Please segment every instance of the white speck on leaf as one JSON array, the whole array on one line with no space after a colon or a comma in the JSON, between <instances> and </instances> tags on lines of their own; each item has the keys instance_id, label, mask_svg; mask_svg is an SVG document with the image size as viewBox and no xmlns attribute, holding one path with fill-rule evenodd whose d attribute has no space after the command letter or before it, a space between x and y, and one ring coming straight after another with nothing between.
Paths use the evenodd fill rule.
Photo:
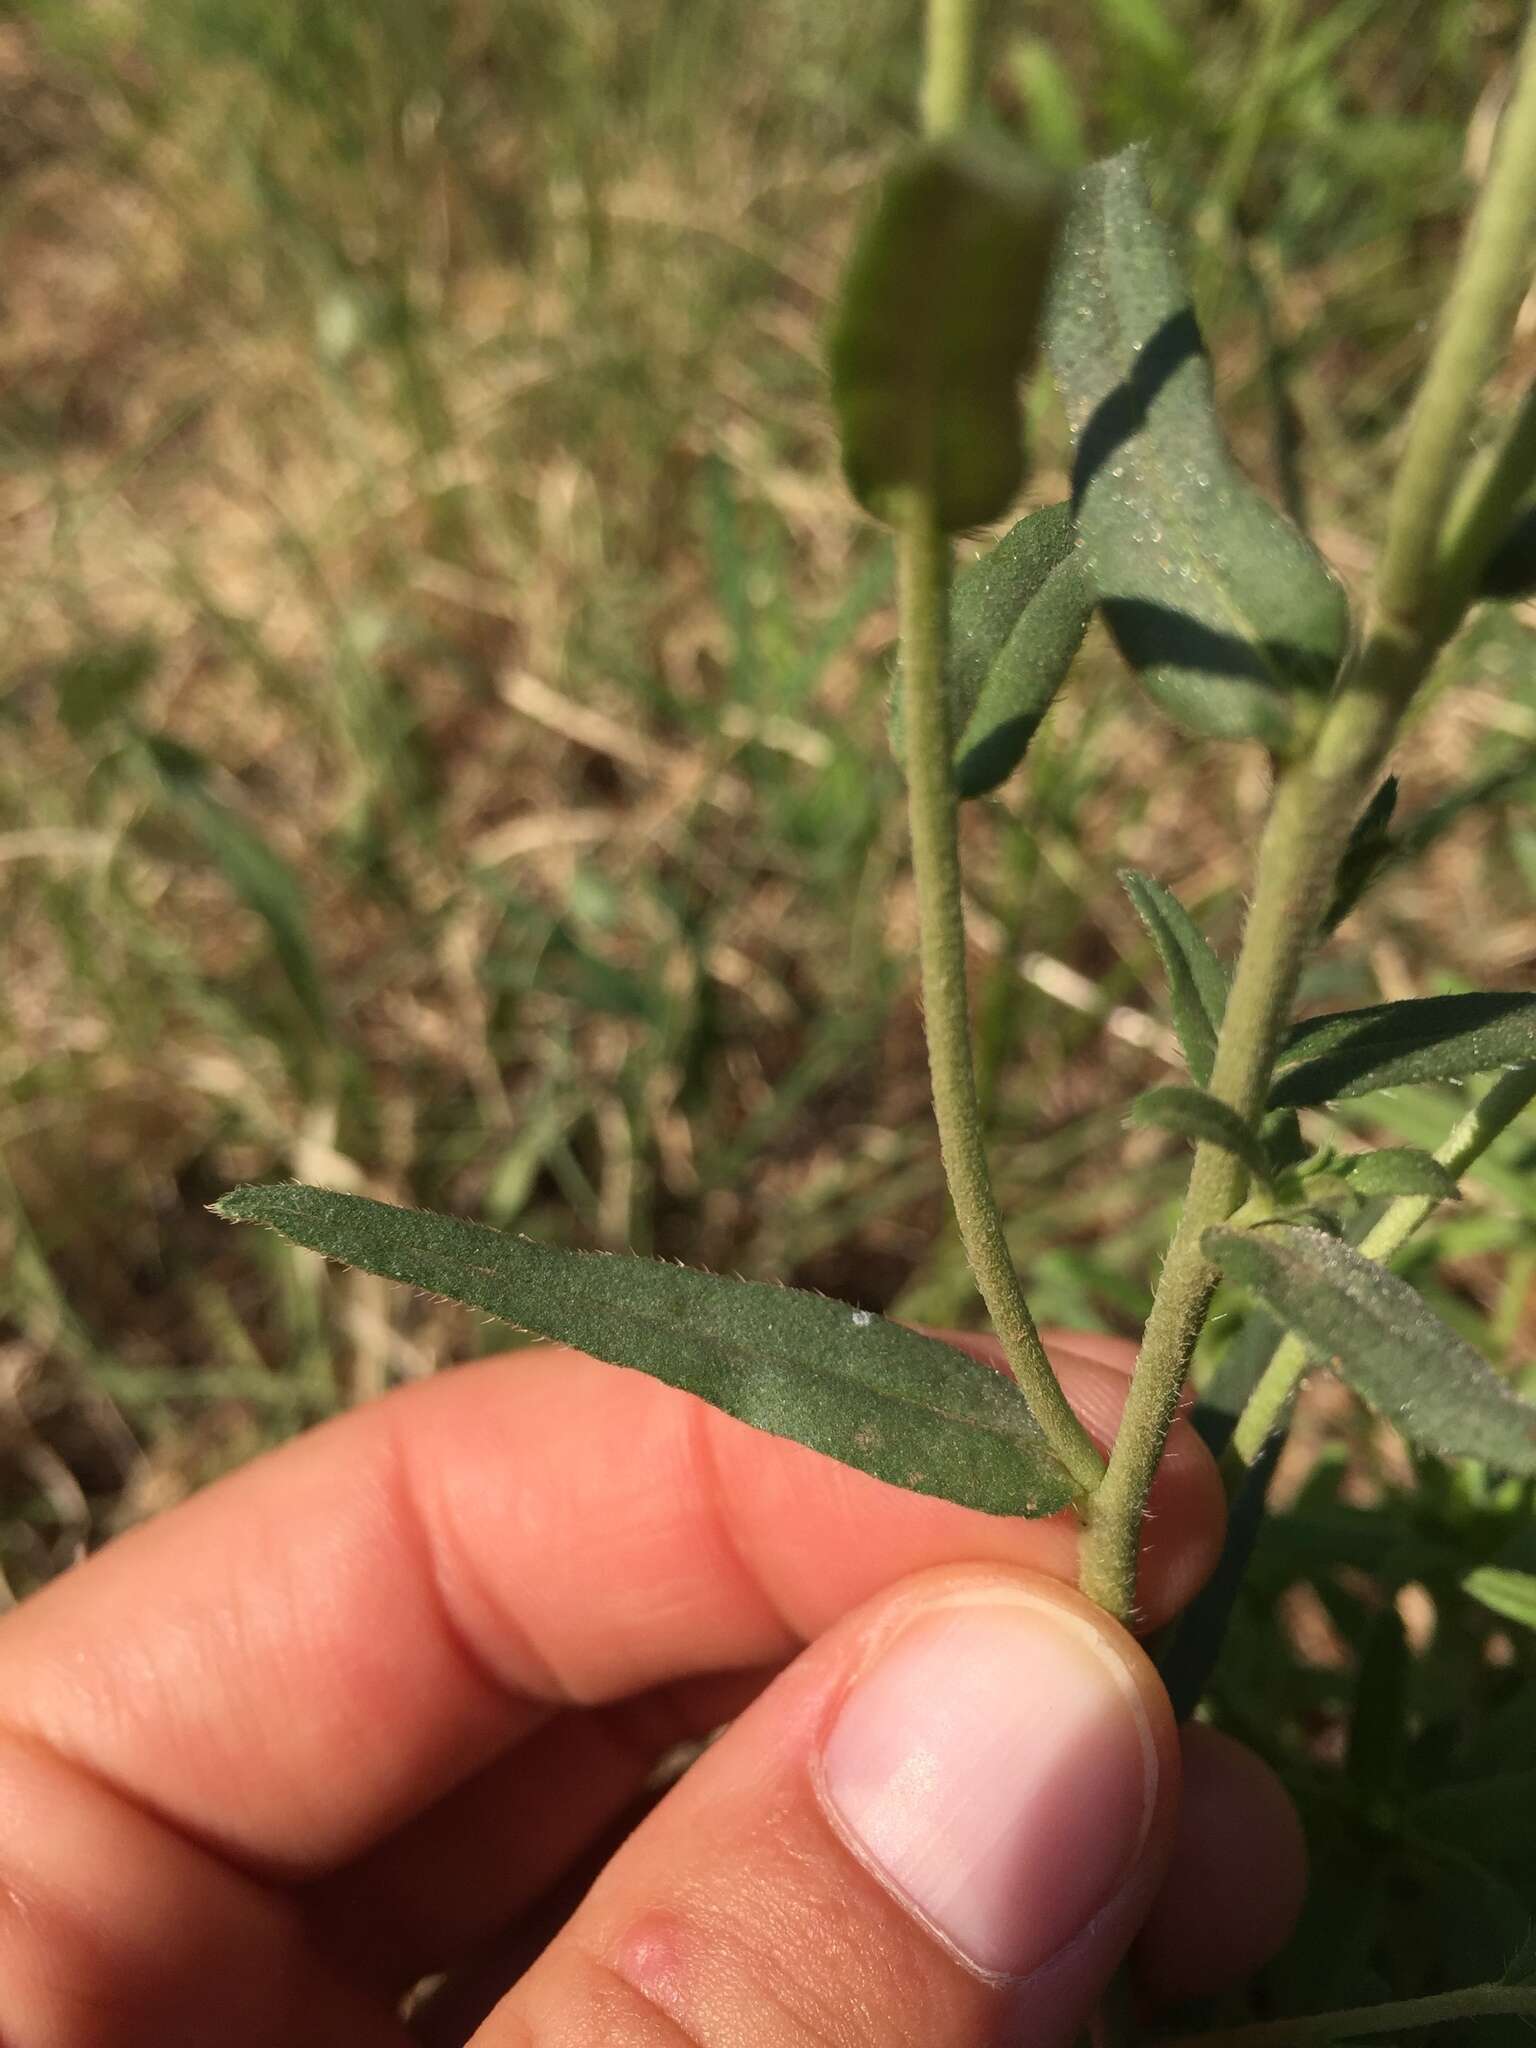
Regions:
<instances>
[{"instance_id":1,"label":"white speck on leaf","mask_svg":"<svg viewBox=\"0 0 1536 2048\"><path fill-rule=\"evenodd\" d=\"M854 1309L851 1315L851 1320L855 1328L868 1328L872 1323L874 1318L871 1312L859 1309Z\"/></svg>"}]
</instances>

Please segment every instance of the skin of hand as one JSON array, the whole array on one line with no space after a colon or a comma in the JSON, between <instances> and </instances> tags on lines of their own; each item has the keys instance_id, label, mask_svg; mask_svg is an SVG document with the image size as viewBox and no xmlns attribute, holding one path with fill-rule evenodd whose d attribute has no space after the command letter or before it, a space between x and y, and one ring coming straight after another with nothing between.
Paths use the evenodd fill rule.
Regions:
<instances>
[{"instance_id":1,"label":"skin of hand","mask_svg":"<svg viewBox=\"0 0 1536 2048\"><path fill-rule=\"evenodd\" d=\"M336 1418L113 1542L0 1621L0 2040L9 2048L395 2048L442 2037L398 2016L407 1989L530 1926L526 1966L473 2032L478 2048L595 2043L624 2048L1071 2044L1126 1953L1148 2003L1214 1990L1249 1973L1286 1938L1305 1884L1299 1827L1282 1791L1259 1761L1210 1729L1180 1729L1137 1642L1071 1589L1077 1536L1069 1517L1018 1523L897 1491L631 1374L551 1346L459 1368ZM1208 1453L1184 1421L1176 1424L1151 1502L1141 1574L1142 1627L1163 1624L1199 1586L1220 1549L1223 1495ZM1065 1336L1051 1347L1070 1399L1101 1443L1114 1435L1130 1348ZM731 1724L629 1833L622 1827L663 1752ZM606 1840L614 1851L563 1919L540 1904Z\"/></svg>"}]
</instances>

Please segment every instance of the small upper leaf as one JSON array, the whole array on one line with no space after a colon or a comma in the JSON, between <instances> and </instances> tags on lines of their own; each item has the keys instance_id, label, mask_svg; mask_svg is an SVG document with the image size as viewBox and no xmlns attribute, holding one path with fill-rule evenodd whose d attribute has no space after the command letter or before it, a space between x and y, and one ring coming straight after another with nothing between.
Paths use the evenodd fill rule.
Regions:
<instances>
[{"instance_id":1,"label":"small upper leaf","mask_svg":"<svg viewBox=\"0 0 1536 2048\"><path fill-rule=\"evenodd\" d=\"M1338 868L1334 895L1323 921L1323 931L1331 934L1345 920L1394 855L1396 850L1390 829L1399 790L1397 776L1387 776L1353 826Z\"/></svg>"},{"instance_id":2,"label":"small upper leaf","mask_svg":"<svg viewBox=\"0 0 1536 2048\"><path fill-rule=\"evenodd\" d=\"M879 518L893 517L896 494L913 489L931 494L942 526L952 532L999 518L1017 492L1024 468L1018 382L1033 353L1061 209L1057 183L1020 153L967 138L917 144L886 173L850 258L830 337L831 376L845 471L856 499Z\"/></svg>"},{"instance_id":3,"label":"small upper leaf","mask_svg":"<svg viewBox=\"0 0 1536 2048\"><path fill-rule=\"evenodd\" d=\"M541 1246L482 1225L310 1187L275 1185L238 1188L214 1206L227 1219L263 1224L311 1250L485 1311L523 1330L574 1345L599 1358L645 1372L771 1434L787 1437L900 1487L996 1514L1045 1515L1068 1505L1075 1489L1046 1445L1017 1385L944 1344L847 1304L773 1285L733 1280L637 1257L577 1252Z\"/></svg>"},{"instance_id":4,"label":"small upper leaf","mask_svg":"<svg viewBox=\"0 0 1536 2048\"><path fill-rule=\"evenodd\" d=\"M1226 970L1177 899L1162 884L1135 869L1121 870L1120 880L1153 941L1167 974L1175 1029L1192 1077L1203 1086L1209 1082L1230 984Z\"/></svg>"},{"instance_id":5,"label":"small upper leaf","mask_svg":"<svg viewBox=\"0 0 1536 2048\"><path fill-rule=\"evenodd\" d=\"M951 604L948 673L955 733L955 782L961 798L980 797L998 786L1018 766L1068 673L1084 637L1094 602L1076 548L1069 507L1063 505L1043 508L1017 524L989 553L967 567L955 580ZM998 625L1006 625L1000 641L995 636Z\"/></svg>"},{"instance_id":6,"label":"small upper leaf","mask_svg":"<svg viewBox=\"0 0 1536 2048\"><path fill-rule=\"evenodd\" d=\"M962 798L980 797L995 788L1018 766L1068 673L1086 630L1093 603L1077 555L1069 505L1043 506L1018 521L996 544L961 569L951 584L945 666L957 794ZM897 673L891 705L891 738L898 757L902 751L901 674Z\"/></svg>"},{"instance_id":7,"label":"small upper leaf","mask_svg":"<svg viewBox=\"0 0 1536 2048\"><path fill-rule=\"evenodd\" d=\"M1206 1230L1201 1241L1207 1257L1228 1277L1249 1288L1272 1313L1304 1340L1315 1359L1328 1364L1416 1447L1442 1455L1473 1458L1525 1477L1536 1476L1536 1407L1520 1399L1479 1353L1436 1317L1417 1293L1402 1279L1321 1230L1276 1223L1245 1231L1224 1225Z\"/></svg>"},{"instance_id":8,"label":"small upper leaf","mask_svg":"<svg viewBox=\"0 0 1536 2048\"><path fill-rule=\"evenodd\" d=\"M1457 1078L1536 1060L1536 996L1517 993L1473 993L1401 1001L1312 1019L1294 1027L1280 1056L1281 1071L1270 1092L1271 1106L1307 1107L1408 1083Z\"/></svg>"},{"instance_id":9,"label":"small upper leaf","mask_svg":"<svg viewBox=\"0 0 1536 2048\"><path fill-rule=\"evenodd\" d=\"M1428 1196L1438 1200L1455 1200L1459 1194L1455 1178L1432 1155L1414 1146L1385 1148L1349 1157L1339 1163L1339 1169L1347 1178L1353 1192L1367 1198L1414 1196Z\"/></svg>"},{"instance_id":10,"label":"small upper leaf","mask_svg":"<svg viewBox=\"0 0 1536 2048\"><path fill-rule=\"evenodd\" d=\"M1168 1085L1145 1093L1134 1100L1130 1113L1133 1123L1169 1130L1193 1142L1215 1144L1236 1156L1261 1183L1271 1180L1271 1160L1258 1134L1227 1104L1201 1089Z\"/></svg>"},{"instance_id":11,"label":"small upper leaf","mask_svg":"<svg viewBox=\"0 0 1536 2048\"><path fill-rule=\"evenodd\" d=\"M1298 695L1316 698L1332 684L1346 647L1350 621L1343 591L1311 544L1253 486L1232 461L1216 416L1208 361L1168 235L1151 212L1135 150L1090 168L1068 221L1048 318L1047 347L1075 440L1073 503L1091 576L1108 628L1151 696L1183 727L1207 738L1256 738L1284 751L1296 737Z\"/></svg>"}]
</instances>

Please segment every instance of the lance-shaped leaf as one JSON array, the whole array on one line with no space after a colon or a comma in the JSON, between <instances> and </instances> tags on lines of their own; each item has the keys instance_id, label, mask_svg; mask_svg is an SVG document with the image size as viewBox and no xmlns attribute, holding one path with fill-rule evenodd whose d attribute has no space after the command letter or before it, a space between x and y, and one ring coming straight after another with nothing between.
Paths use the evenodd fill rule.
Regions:
<instances>
[{"instance_id":1,"label":"lance-shaped leaf","mask_svg":"<svg viewBox=\"0 0 1536 2048\"><path fill-rule=\"evenodd\" d=\"M1130 151L1089 169L1069 217L1047 320L1047 348L1075 440L1073 503L1091 578L1108 628L1150 695L1185 729L1210 738L1256 738L1283 752L1299 735L1298 702L1319 697L1331 684L1346 648L1350 624L1343 591L1309 541L1257 491L1233 462L1216 417L1208 360L1169 238L1149 207L1137 152Z\"/></svg>"},{"instance_id":2,"label":"lance-shaped leaf","mask_svg":"<svg viewBox=\"0 0 1536 2048\"><path fill-rule=\"evenodd\" d=\"M1281 1071L1270 1092L1271 1106L1307 1107L1409 1083L1458 1078L1536 1060L1536 995L1490 992L1405 1000L1307 1020L1293 1029L1280 1056Z\"/></svg>"},{"instance_id":3,"label":"lance-shaped leaf","mask_svg":"<svg viewBox=\"0 0 1536 2048\"><path fill-rule=\"evenodd\" d=\"M1275 1431L1246 1472L1229 1503L1225 1540L1214 1570L1186 1609L1158 1641L1155 1661L1178 1720L1185 1721L1195 1712L1207 1688L1225 1642L1233 1610L1247 1578L1249 1564L1264 1520L1269 1482L1285 1441L1284 1431ZM1211 1447L1219 1453L1224 1444Z\"/></svg>"},{"instance_id":4,"label":"lance-shaped leaf","mask_svg":"<svg viewBox=\"0 0 1536 2048\"><path fill-rule=\"evenodd\" d=\"M945 670L957 794L963 799L989 794L1020 764L1066 676L1084 638L1093 601L1077 554L1069 505L1043 507L1019 520L995 545L960 570L950 588ZM901 675L898 671L892 693L889 724L892 747L899 759L904 752Z\"/></svg>"},{"instance_id":5,"label":"lance-shaped leaf","mask_svg":"<svg viewBox=\"0 0 1536 2048\"><path fill-rule=\"evenodd\" d=\"M1279 1223L1244 1231L1221 1225L1203 1233L1204 1253L1223 1274L1251 1290L1274 1315L1302 1338L1315 1360L1327 1364L1416 1447L1442 1455L1473 1458L1522 1476L1536 1476L1536 1407L1522 1400L1475 1350L1443 1323L1405 1281L1323 1231Z\"/></svg>"},{"instance_id":6,"label":"lance-shaped leaf","mask_svg":"<svg viewBox=\"0 0 1536 2048\"><path fill-rule=\"evenodd\" d=\"M1397 776L1387 776L1355 823L1339 864L1334 895L1323 921L1324 933L1332 933L1352 911L1396 851L1390 829L1399 789Z\"/></svg>"},{"instance_id":7,"label":"lance-shaped leaf","mask_svg":"<svg viewBox=\"0 0 1536 2048\"><path fill-rule=\"evenodd\" d=\"M1341 1162L1339 1170L1346 1176L1354 1193L1369 1198L1394 1198L1404 1196L1428 1196L1438 1200L1457 1200L1458 1188L1454 1177L1430 1154L1418 1148L1409 1146L1384 1148L1351 1157Z\"/></svg>"},{"instance_id":8,"label":"lance-shaped leaf","mask_svg":"<svg viewBox=\"0 0 1536 2048\"><path fill-rule=\"evenodd\" d=\"M1536 1575L1499 1566L1483 1566L1470 1571L1462 1580L1463 1589L1492 1612L1536 1631Z\"/></svg>"},{"instance_id":9,"label":"lance-shaped leaf","mask_svg":"<svg viewBox=\"0 0 1536 2048\"><path fill-rule=\"evenodd\" d=\"M1519 600L1536 593L1536 505L1531 505L1521 513L1492 552L1479 578L1479 594L1496 599Z\"/></svg>"},{"instance_id":10,"label":"lance-shaped leaf","mask_svg":"<svg viewBox=\"0 0 1536 2048\"><path fill-rule=\"evenodd\" d=\"M1152 1090L1134 1099L1129 1116L1135 1124L1168 1130L1197 1144L1212 1143L1234 1155L1263 1183L1271 1178L1271 1160L1258 1135L1229 1105L1199 1088L1168 1086Z\"/></svg>"},{"instance_id":11,"label":"lance-shaped leaf","mask_svg":"<svg viewBox=\"0 0 1536 2048\"><path fill-rule=\"evenodd\" d=\"M956 791L963 798L980 797L998 786L1019 765L1068 673L1085 635L1094 602L1077 552L1069 507L1063 505L1043 508L1017 524L989 553L967 567L954 581L947 669L956 742L954 751Z\"/></svg>"},{"instance_id":12,"label":"lance-shaped leaf","mask_svg":"<svg viewBox=\"0 0 1536 2048\"><path fill-rule=\"evenodd\" d=\"M1004 513L1022 481L1023 457L1018 380L1032 358L1060 216L1058 184L1019 152L966 139L914 146L886 173L850 258L831 333L830 368L845 471L856 499L879 518L893 518L900 493L914 489L931 495L941 526L950 532L986 523Z\"/></svg>"},{"instance_id":13,"label":"lance-shaped leaf","mask_svg":"<svg viewBox=\"0 0 1536 2048\"><path fill-rule=\"evenodd\" d=\"M531 1333L571 1344L608 1362L646 1372L768 1433L792 1439L897 1486L996 1514L1041 1515L1066 1506L1075 1489L1047 1447L1017 1386L948 1346L877 1316L807 1292L720 1277L632 1256L578 1252L541 1246L483 1225L306 1186L275 1185L238 1188L214 1206L227 1219L262 1224L314 1251L480 1310Z\"/></svg>"},{"instance_id":14,"label":"lance-shaped leaf","mask_svg":"<svg viewBox=\"0 0 1536 2048\"><path fill-rule=\"evenodd\" d=\"M1174 1026L1192 1077L1203 1086L1210 1081L1216 1043L1230 987L1228 974L1181 904L1163 885L1137 870L1121 870L1120 879L1157 950L1168 979Z\"/></svg>"}]
</instances>

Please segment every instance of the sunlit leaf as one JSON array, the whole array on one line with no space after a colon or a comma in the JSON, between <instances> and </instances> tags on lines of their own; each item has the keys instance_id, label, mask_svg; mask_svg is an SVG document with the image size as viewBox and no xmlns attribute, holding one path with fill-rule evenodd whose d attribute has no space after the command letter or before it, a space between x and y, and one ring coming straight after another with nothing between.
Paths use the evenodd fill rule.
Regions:
<instances>
[{"instance_id":1,"label":"sunlit leaf","mask_svg":"<svg viewBox=\"0 0 1536 2048\"><path fill-rule=\"evenodd\" d=\"M647 1259L544 1247L483 1225L310 1187L273 1185L238 1188L214 1206L227 1219L263 1224L311 1250L483 1311L525 1331L573 1345L599 1358L647 1373L773 1435L790 1438L892 1484L995 1514L1036 1515L1057 1511L1072 1499L1073 1486L1043 1441L1014 1383L947 1346L866 1311L795 1289L729 1279Z\"/></svg>"},{"instance_id":2,"label":"sunlit leaf","mask_svg":"<svg viewBox=\"0 0 1536 2048\"><path fill-rule=\"evenodd\" d=\"M1355 1193L1368 1198L1411 1196L1429 1196L1440 1201L1458 1198L1457 1181L1431 1154L1414 1147L1393 1147L1356 1155L1340 1162L1339 1167Z\"/></svg>"},{"instance_id":3,"label":"sunlit leaf","mask_svg":"<svg viewBox=\"0 0 1536 2048\"><path fill-rule=\"evenodd\" d=\"M1217 1039L1231 982L1225 969L1177 899L1162 884L1135 869L1121 870L1120 880L1153 941L1167 975L1174 1025L1192 1077L1203 1086L1210 1081Z\"/></svg>"},{"instance_id":4,"label":"sunlit leaf","mask_svg":"<svg viewBox=\"0 0 1536 2048\"><path fill-rule=\"evenodd\" d=\"M1202 1242L1206 1255L1223 1274L1252 1291L1275 1316L1304 1340L1315 1361L1328 1365L1415 1446L1440 1455L1470 1457L1522 1476L1536 1476L1536 1407L1520 1399L1479 1353L1439 1319L1407 1283L1342 1241L1309 1227L1278 1223L1244 1231L1226 1225L1206 1230Z\"/></svg>"},{"instance_id":5,"label":"sunlit leaf","mask_svg":"<svg viewBox=\"0 0 1536 2048\"><path fill-rule=\"evenodd\" d=\"M1076 550L1069 507L1045 507L1017 524L990 552L967 566L955 580L951 604L948 673L955 738L955 781L961 798L979 797L998 786L1018 766L1069 671L1086 631L1093 603Z\"/></svg>"},{"instance_id":6,"label":"sunlit leaf","mask_svg":"<svg viewBox=\"0 0 1536 2048\"><path fill-rule=\"evenodd\" d=\"M1536 995L1493 992L1411 999L1310 1019L1293 1029L1279 1058L1280 1073L1270 1092L1271 1106L1307 1107L1410 1083L1463 1077L1536 1060Z\"/></svg>"},{"instance_id":7,"label":"sunlit leaf","mask_svg":"<svg viewBox=\"0 0 1536 2048\"><path fill-rule=\"evenodd\" d=\"M1088 170L1067 223L1048 319L1047 347L1075 440L1073 502L1091 579L1108 628L1150 695L1183 727L1207 738L1258 738L1278 750L1289 748L1336 674L1350 635L1344 591L1309 541L1250 484L1231 457L1216 416L1208 361L1170 239L1150 209L1137 151L1129 151Z\"/></svg>"},{"instance_id":8,"label":"sunlit leaf","mask_svg":"<svg viewBox=\"0 0 1536 2048\"><path fill-rule=\"evenodd\" d=\"M998 786L1019 765L1067 675L1086 631L1093 603L1077 555L1069 506L1044 506L1017 522L994 546L958 571L951 586L945 669L957 793L963 798L980 797ZM891 733L894 752L902 754L901 676L897 674L891 702Z\"/></svg>"},{"instance_id":9,"label":"sunlit leaf","mask_svg":"<svg viewBox=\"0 0 1536 2048\"><path fill-rule=\"evenodd\" d=\"M1474 1569L1462 1579L1463 1589L1491 1612L1536 1631L1536 1575L1495 1566L1485 1566Z\"/></svg>"}]
</instances>

